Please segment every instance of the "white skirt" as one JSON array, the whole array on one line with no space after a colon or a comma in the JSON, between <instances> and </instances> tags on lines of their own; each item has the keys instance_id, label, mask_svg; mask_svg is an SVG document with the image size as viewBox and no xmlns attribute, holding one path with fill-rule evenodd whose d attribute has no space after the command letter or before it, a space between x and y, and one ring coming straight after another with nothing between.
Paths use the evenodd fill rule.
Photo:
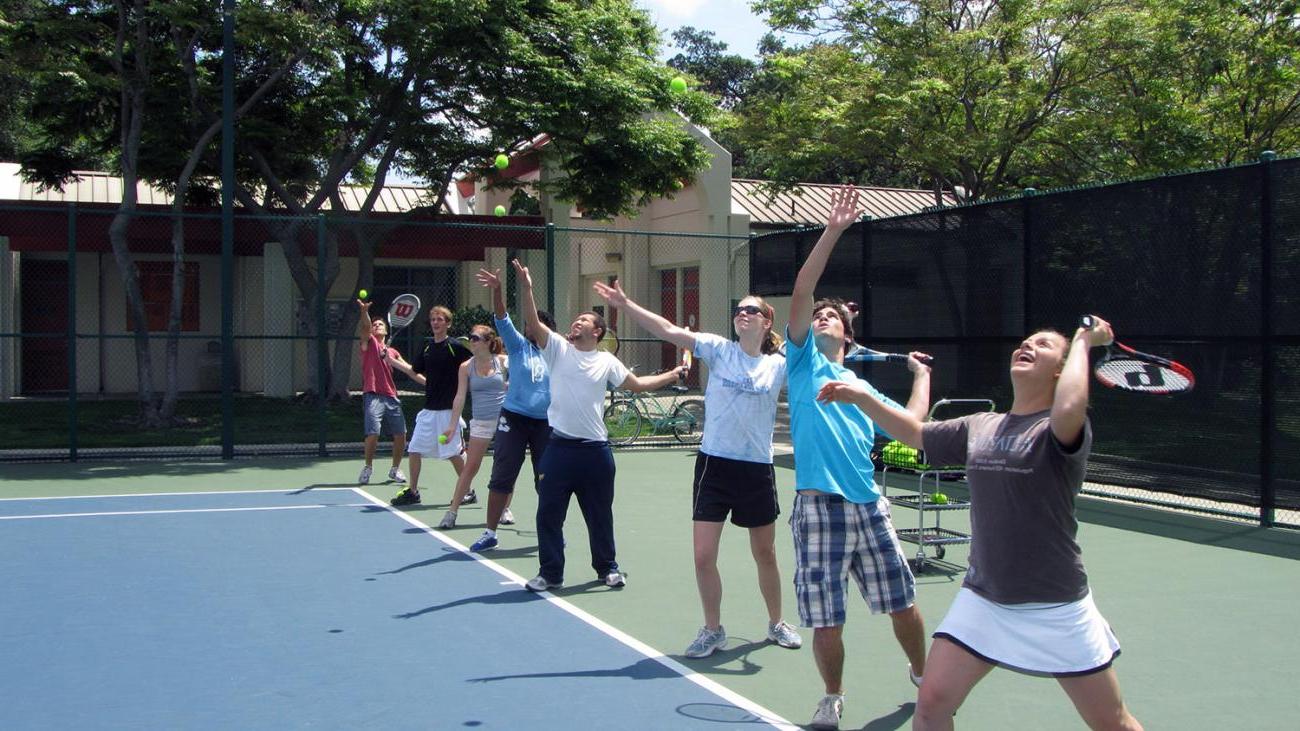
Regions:
<instances>
[{"instance_id":1,"label":"white skirt","mask_svg":"<svg viewBox=\"0 0 1300 731\"><path fill-rule=\"evenodd\" d=\"M1000 604L990 601L963 586L934 635L952 641L986 662L1020 672L1036 675L1059 677L1091 674L1107 669L1120 652L1119 642L1094 604L1091 593L1078 601L1067 603Z\"/></svg>"}]
</instances>

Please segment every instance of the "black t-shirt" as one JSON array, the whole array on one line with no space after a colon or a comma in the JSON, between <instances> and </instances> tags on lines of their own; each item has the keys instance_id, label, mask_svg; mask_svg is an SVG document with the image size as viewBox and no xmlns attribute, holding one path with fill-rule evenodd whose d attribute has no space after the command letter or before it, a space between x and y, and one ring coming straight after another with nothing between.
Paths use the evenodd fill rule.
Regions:
<instances>
[{"instance_id":1,"label":"black t-shirt","mask_svg":"<svg viewBox=\"0 0 1300 731\"><path fill-rule=\"evenodd\" d=\"M458 374L459 366L472 357L472 353L459 340L448 338L440 342L430 341L412 365L414 371L425 377L426 400L425 409L432 410L447 410L452 408L458 386Z\"/></svg>"}]
</instances>

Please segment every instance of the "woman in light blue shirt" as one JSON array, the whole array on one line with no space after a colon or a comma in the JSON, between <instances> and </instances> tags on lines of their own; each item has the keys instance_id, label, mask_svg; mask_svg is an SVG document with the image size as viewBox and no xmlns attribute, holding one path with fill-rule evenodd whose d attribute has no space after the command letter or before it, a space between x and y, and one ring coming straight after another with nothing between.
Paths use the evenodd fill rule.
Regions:
<instances>
[{"instance_id":1,"label":"woman in light blue shirt","mask_svg":"<svg viewBox=\"0 0 1300 731\"><path fill-rule=\"evenodd\" d=\"M695 333L674 324L630 300L616 281L612 287L596 282L596 293L659 339L690 350L710 367L705 397L705 420L701 450L697 457L693 487L693 534L695 571L705 622L684 654L690 658L706 657L725 644L726 634L720 616L722 585L717 563L721 533L729 513L734 524L747 528L759 578L759 588L769 614L767 638L785 648L799 648L803 642L794 628L782 619L780 574L775 555L775 521L780 513L772 461L772 439L777 402L786 374L785 360L779 353L780 339L773 331L773 308L757 296L746 296L733 311L733 325L738 341L706 333Z\"/></svg>"}]
</instances>

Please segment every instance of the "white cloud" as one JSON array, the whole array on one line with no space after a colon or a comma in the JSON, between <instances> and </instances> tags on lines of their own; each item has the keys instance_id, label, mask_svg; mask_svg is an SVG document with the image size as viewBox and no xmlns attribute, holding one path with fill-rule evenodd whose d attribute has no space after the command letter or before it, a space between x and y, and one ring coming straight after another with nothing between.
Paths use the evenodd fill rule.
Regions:
<instances>
[{"instance_id":1,"label":"white cloud","mask_svg":"<svg viewBox=\"0 0 1300 731\"><path fill-rule=\"evenodd\" d=\"M694 17L704 4L704 0L640 0L644 6L656 14L664 16L669 16L675 19L688 19Z\"/></svg>"}]
</instances>

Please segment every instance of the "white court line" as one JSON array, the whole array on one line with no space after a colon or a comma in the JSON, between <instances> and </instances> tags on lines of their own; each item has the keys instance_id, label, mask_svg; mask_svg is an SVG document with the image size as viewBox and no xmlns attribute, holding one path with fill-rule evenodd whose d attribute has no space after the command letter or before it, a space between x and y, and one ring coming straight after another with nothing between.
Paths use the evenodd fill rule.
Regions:
<instances>
[{"instance_id":1,"label":"white court line","mask_svg":"<svg viewBox=\"0 0 1300 731\"><path fill-rule=\"evenodd\" d=\"M0 520L28 520L62 518L118 516L151 515L236 512L317 509L335 507L370 507L371 503L353 503L349 504L325 505L279 506L191 509L149 510L131 511L111 511L53 514L21 515L0 516Z\"/></svg>"},{"instance_id":2,"label":"white court line","mask_svg":"<svg viewBox=\"0 0 1300 731\"><path fill-rule=\"evenodd\" d=\"M60 500L111 498L131 498L168 496L247 494L288 494L304 492L353 490L349 487L321 487L315 488L286 490L282 489L270 490L224 490L132 493L123 494L50 496L18 497L0 498L0 502L15 501Z\"/></svg>"},{"instance_id":3,"label":"white court line","mask_svg":"<svg viewBox=\"0 0 1300 731\"><path fill-rule=\"evenodd\" d=\"M565 600L548 592L539 592L538 596L635 651L660 664L776 728L794 730L802 728L713 680L676 661L654 648L627 634ZM405 513L394 509L385 501L379 499L359 488L351 488L358 494L447 545L460 551L509 580L501 584L517 585L522 592L525 579L493 561L478 554L469 552L468 548L435 529L424 524Z\"/></svg>"}]
</instances>

